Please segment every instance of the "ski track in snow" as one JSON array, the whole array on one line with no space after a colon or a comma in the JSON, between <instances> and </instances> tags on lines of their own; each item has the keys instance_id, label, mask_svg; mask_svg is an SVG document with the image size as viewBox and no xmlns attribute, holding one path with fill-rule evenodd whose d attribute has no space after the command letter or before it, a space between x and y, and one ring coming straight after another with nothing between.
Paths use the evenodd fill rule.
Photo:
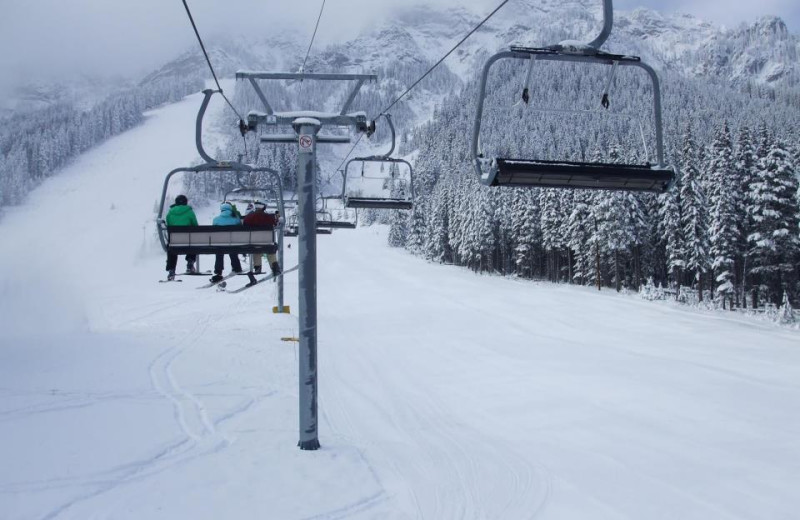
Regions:
<instances>
[{"instance_id":1,"label":"ski track in snow","mask_svg":"<svg viewBox=\"0 0 800 520\"><path fill-rule=\"evenodd\" d=\"M77 297L65 299L72 308L85 308L90 334L106 334L94 349L58 340L37 344L33 361L11 349L0 397L0 440L8 431L22 456L11 461L20 475L0 467L0 517L53 519L116 518L445 519L792 518L799 506L792 485L800 459L800 423L793 412L800 403L800 335L760 323L583 289L473 275L462 269L431 264L385 245L385 228L370 228L319 237L319 417L321 450L297 451L297 345L279 339L297 335L296 316L272 315L276 286L268 283L236 295L194 288L206 280L187 277L182 284L157 284L165 260L149 234L152 203L168 170L193 161L193 126L199 95L152 113L144 125L93 150L32 195L32 204L10 212L0 227L28 249L37 250L25 237L38 236L59 251L92 251L95 270L86 275L85 261L68 256L52 273L41 271L46 283L73 279ZM93 226L72 207L93 207L107 226ZM296 309L296 274L286 276L286 302ZM52 208L64 219L37 216L39 205ZM22 272L12 259L2 259L1 272ZM93 431L127 419L129 430ZM118 409L125 415L103 423L103 414ZM296 264L295 239L284 263ZM45 308L44 322L63 311ZM213 208L200 210L206 221ZM37 437L42 427L54 430Z\"/></svg>"}]
</instances>

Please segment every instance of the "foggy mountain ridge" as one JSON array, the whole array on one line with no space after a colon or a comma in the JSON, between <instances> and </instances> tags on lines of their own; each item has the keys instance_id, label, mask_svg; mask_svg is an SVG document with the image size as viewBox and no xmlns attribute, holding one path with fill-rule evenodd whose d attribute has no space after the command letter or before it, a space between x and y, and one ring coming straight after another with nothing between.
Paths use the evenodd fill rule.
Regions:
<instances>
[{"instance_id":1,"label":"foggy mountain ridge","mask_svg":"<svg viewBox=\"0 0 800 520\"><path fill-rule=\"evenodd\" d=\"M780 89L800 89L800 37L789 32L784 22L778 17L766 16L752 24L726 29L687 14L664 14L647 8L631 11L615 11L614 30L605 47L610 51L639 55L659 71L673 71L687 77L704 78L740 87L752 84ZM403 8L347 41L325 45L315 44L306 66L308 72L373 72L397 64L431 65L486 15L464 7L447 8L413 6ZM547 45L566 39L590 39L600 28L600 9L596 2L587 0L522 0L502 9L441 65L466 82L474 75L487 55L510 44ZM43 108L59 102L68 102L88 108L114 91L171 77L210 77L201 50L194 46L136 82L119 78L72 78L60 83L42 82L19 87L0 105L0 114ZM307 36L286 29L266 38L251 34L237 34L206 41L215 68L219 76L230 77L237 69L298 71L307 47Z\"/></svg>"},{"instance_id":2,"label":"foggy mountain ridge","mask_svg":"<svg viewBox=\"0 0 800 520\"><path fill-rule=\"evenodd\" d=\"M613 34L605 46L609 51L638 55L661 72L674 72L686 77L718 81L740 88L748 85L769 86L778 89L800 89L800 37L790 34L781 18L766 16L752 24L728 30L686 14L664 14L648 9L638 9L630 12L616 11ZM431 65L483 18L484 14L472 12L463 7L449 9L415 6L399 10L390 18L363 31L351 40L313 48L306 67L307 72L373 72L396 65ZM521 7L506 7L470 38L441 65L464 81L470 80L490 53L513 44L541 46L567 39L589 39L600 29L600 12L595 3L584 0L561 2L524 0L524 17L520 13ZM210 42L211 59L220 76L231 76L238 69L283 71L298 71L305 53L307 42L296 34L288 33L264 39L241 36ZM146 77L143 82L160 77L196 73L208 77L207 67L198 49L192 49Z\"/></svg>"}]
</instances>

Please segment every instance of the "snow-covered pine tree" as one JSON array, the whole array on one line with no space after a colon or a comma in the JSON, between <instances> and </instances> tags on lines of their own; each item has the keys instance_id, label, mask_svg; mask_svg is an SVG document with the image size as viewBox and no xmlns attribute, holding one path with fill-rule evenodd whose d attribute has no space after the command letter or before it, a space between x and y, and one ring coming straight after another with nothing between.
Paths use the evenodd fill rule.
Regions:
<instances>
[{"instance_id":1,"label":"snow-covered pine tree","mask_svg":"<svg viewBox=\"0 0 800 520\"><path fill-rule=\"evenodd\" d=\"M594 230L592 214L590 206L591 200L591 194L584 190L577 190L574 195L572 211L569 217L567 225L567 245L573 252L575 264L573 275L573 280L580 284L585 285L589 280L593 258L591 253L590 240Z\"/></svg>"},{"instance_id":2,"label":"snow-covered pine tree","mask_svg":"<svg viewBox=\"0 0 800 520\"><path fill-rule=\"evenodd\" d=\"M749 187L757 178L755 152L751 132L747 126L742 126L739 130L735 155L735 170L737 175L736 190L737 239L736 248L736 270L738 282L741 290L736 293L742 307L747 308L747 300L746 296L748 288L747 265L748 238L752 225L747 209L749 202Z\"/></svg>"},{"instance_id":3,"label":"snow-covered pine tree","mask_svg":"<svg viewBox=\"0 0 800 520\"><path fill-rule=\"evenodd\" d=\"M730 132L726 122L716 135L711 147L708 168L708 185L711 186L710 240L712 263L711 267L716 274L716 293L721 298L724 308L726 299L730 301L730 308L734 307L735 260L738 253L737 245L740 225L738 207L739 180L734 163Z\"/></svg>"},{"instance_id":4,"label":"snow-covered pine tree","mask_svg":"<svg viewBox=\"0 0 800 520\"><path fill-rule=\"evenodd\" d=\"M433 199L430 219L426 235L425 249L427 258L440 263L447 262L452 262L452 258L448 243L449 221L449 206L451 202L449 194L449 183L443 182L438 184L432 198Z\"/></svg>"},{"instance_id":5,"label":"snow-covered pine tree","mask_svg":"<svg viewBox=\"0 0 800 520\"><path fill-rule=\"evenodd\" d=\"M751 272L760 276L767 292L766 298L776 305L780 305L784 290L793 299L797 274L796 262L800 251L800 239L797 232L800 221L800 211L797 204L798 181L792 159L783 143L777 139L771 142L766 158L760 163L760 178L750 186L750 205L748 211L753 221L753 228L748 238L750 244Z\"/></svg>"},{"instance_id":6,"label":"snow-covered pine tree","mask_svg":"<svg viewBox=\"0 0 800 520\"><path fill-rule=\"evenodd\" d=\"M686 246L682 222L682 207L680 194L682 190L682 181L680 171L677 171L675 181L671 189L659 196L659 223L658 230L661 238L665 245L666 267L676 286L676 299L679 295L683 274L683 270L686 265Z\"/></svg>"},{"instance_id":7,"label":"snow-covered pine tree","mask_svg":"<svg viewBox=\"0 0 800 520\"><path fill-rule=\"evenodd\" d=\"M542 245L548 257L547 268L547 276L550 281L555 282L559 282L558 271L558 261L559 253L563 245L563 237L561 233L561 219L559 210L560 206L560 195L559 190L551 189L545 189L541 191L541 217Z\"/></svg>"},{"instance_id":8,"label":"snow-covered pine tree","mask_svg":"<svg viewBox=\"0 0 800 520\"><path fill-rule=\"evenodd\" d=\"M691 129L688 125L684 137L682 153L681 213L682 219L681 223L685 239L686 263L686 270L693 273L692 282L697 282L698 291L700 302L703 298L703 274L709 267L708 257L709 253L707 212L708 208L700 173L697 167L697 151Z\"/></svg>"},{"instance_id":9,"label":"snow-covered pine tree","mask_svg":"<svg viewBox=\"0 0 800 520\"><path fill-rule=\"evenodd\" d=\"M518 274L523 277L531 278L535 275L536 255L536 246L540 243L541 237L540 222L539 195L538 190L524 190L519 190L520 194L518 199L519 203L514 208L515 227L516 231L515 263Z\"/></svg>"}]
</instances>

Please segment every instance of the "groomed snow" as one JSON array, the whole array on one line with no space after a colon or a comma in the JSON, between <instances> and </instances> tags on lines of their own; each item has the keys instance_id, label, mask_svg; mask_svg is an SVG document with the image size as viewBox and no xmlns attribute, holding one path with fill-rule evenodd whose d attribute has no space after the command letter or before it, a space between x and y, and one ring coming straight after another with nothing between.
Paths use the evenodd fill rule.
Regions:
<instances>
[{"instance_id":1,"label":"groomed snow","mask_svg":"<svg viewBox=\"0 0 800 520\"><path fill-rule=\"evenodd\" d=\"M272 315L276 287L271 282L237 295L195 289L205 279L188 277L182 283L162 284L164 259L153 234L153 207L167 171L194 161L193 124L200 97L194 97L150 113L145 124L88 153L34 193L26 206L10 210L0 223L0 326L0 518L83 519L355 518L360 519L796 519L800 447L800 334L723 315L703 315L605 291L478 276L459 268L432 264L386 246L385 229L374 227L319 236L319 299L320 451L297 450L297 346L280 338L297 335L296 315ZM287 300L296 312L296 274L287 275ZM286 265L295 264L296 246L292 239Z\"/></svg>"}]
</instances>

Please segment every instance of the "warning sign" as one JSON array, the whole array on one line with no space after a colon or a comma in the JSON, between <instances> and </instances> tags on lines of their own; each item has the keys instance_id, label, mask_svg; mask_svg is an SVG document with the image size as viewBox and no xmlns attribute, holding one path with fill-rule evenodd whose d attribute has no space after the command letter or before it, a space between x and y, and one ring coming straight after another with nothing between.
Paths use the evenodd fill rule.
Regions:
<instances>
[{"instance_id":1,"label":"warning sign","mask_svg":"<svg viewBox=\"0 0 800 520\"><path fill-rule=\"evenodd\" d=\"M308 135L300 135L299 140L299 144L301 151L310 152L312 148L313 140L312 136Z\"/></svg>"}]
</instances>

